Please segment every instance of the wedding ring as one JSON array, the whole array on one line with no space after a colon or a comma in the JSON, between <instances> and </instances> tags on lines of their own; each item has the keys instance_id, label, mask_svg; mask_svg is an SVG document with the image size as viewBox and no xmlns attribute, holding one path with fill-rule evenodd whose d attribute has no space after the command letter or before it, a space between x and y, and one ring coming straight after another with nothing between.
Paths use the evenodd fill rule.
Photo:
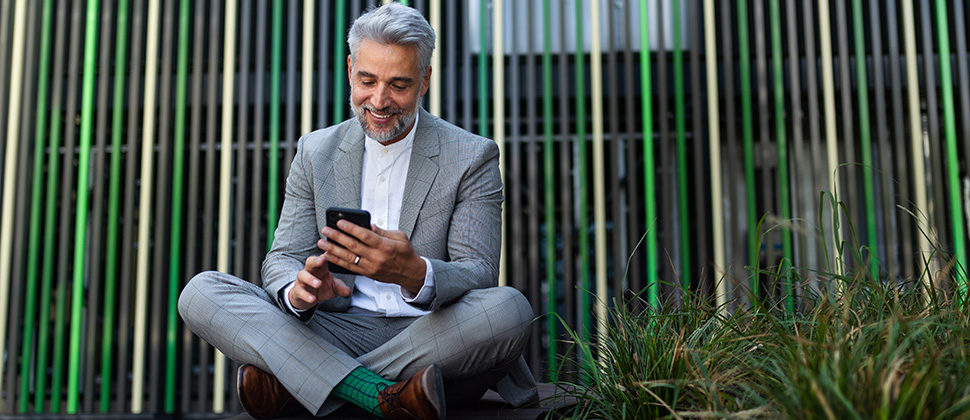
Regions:
<instances>
[{"instance_id":1,"label":"wedding ring","mask_svg":"<svg viewBox=\"0 0 970 420\"><path fill-rule=\"evenodd\" d=\"M359 255L357 255L355 259L353 264L357 266L360 261L360 259L361 259Z\"/></svg>"}]
</instances>

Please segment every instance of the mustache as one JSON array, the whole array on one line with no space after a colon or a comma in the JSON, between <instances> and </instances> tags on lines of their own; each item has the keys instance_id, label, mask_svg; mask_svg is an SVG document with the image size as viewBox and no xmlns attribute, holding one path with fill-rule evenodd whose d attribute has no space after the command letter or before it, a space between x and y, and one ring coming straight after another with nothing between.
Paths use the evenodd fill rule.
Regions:
<instances>
[{"instance_id":1,"label":"mustache","mask_svg":"<svg viewBox=\"0 0 970 420\"><path fill-rule=\"evenodd\" d=\"M386 115L393 114L402 114L403 110L400 108L392 107L388 107L381 109L379 109L370 104L363 104L362 109L371 111L372 112Z\"/></svg>"}]
</instances>

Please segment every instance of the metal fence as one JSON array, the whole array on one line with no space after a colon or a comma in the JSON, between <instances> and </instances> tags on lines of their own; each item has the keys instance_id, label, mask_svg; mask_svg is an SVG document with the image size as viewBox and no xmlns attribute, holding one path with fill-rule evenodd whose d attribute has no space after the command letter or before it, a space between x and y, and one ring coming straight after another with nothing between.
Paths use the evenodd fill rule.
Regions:
<instances>
[{"instance_id":1,"label":"metal fence","mask_svg":"<svg viewBox=\"0 0 970 420\"><path fill-rule=\"evenodd\" d=\"M647 304L676 304L682 287L730 306L743 304L750 293L773 299L782 308L796 310L807 289L823 287L843 273L865 272L882 281L966 279L966 226L970 205L970 99L966 15L962 2L833 1L523 0L415 1L409 3L427 15L439 36L426 108L447 120L496 140L502 149L506 202L502 281L527 293L538 315L526 354L537 376L548 381L569 348L558 340L567 326L593 338L614 298L627 299L640 291ZM266 1L18 0L0 2L0 99L2 210L0 229L0 347L3 351L2 413L114 413L195 415L238 411L232 363L187 331L176 314L175 301L183 283L199 270L219 269L256 282L278 215L285 177L299 134L348 118L344 36L351 20L378 1L344 0ZM757 266L786 275L751 274Z\"/></svg>"}]
</instances>

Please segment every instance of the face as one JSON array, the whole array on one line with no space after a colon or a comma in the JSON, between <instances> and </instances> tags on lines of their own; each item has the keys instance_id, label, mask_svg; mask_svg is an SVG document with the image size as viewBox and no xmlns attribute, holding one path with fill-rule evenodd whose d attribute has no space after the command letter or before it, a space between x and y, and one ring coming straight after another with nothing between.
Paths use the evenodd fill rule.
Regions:
<instances>
[{"instance_id":1,"label":"face","mask_svg":"<svg viewBox=\"0 0 970 420\"><path fill-rule=\"evenodd\" d=\"M348 73L351 89L351 107L366 134L370 137L384 144L390 144L402 139L413 125L417 111L419 100L427 92L431 71L430 67L423 75L418 67L416 46L384 45L365 39L360 43L356 61L348 56Z\"/></svg>"}]
</instances>

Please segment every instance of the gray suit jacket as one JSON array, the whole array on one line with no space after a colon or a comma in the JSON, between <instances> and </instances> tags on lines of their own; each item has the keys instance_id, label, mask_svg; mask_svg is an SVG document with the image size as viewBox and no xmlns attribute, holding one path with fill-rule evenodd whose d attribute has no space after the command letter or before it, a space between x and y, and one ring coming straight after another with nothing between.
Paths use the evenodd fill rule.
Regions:
<instances>
[{"instance_id":1,"label":"gray suit jacket","mask_svg":"<svg viewBox=\"0 0 970 420\"><path fill-rule=\"evenodd\" d=\"M399 225L399 229L407 234L416 252L430 260L434 271L437 296L425 309L434 310L458 299L469 290L496 286L499 269L503 191L499 170L499 150L494 141L472 134L421 109L406 181ZM286 183L285 199L272 247L262 266L263 288L273 297L279 296L280 290L293 281L309 256L321 254L316 244L326 223L325 209L332 206L359 208L361 200L361 177L365 137L359 123L353 118L334 126L306 134L300 140ZM519 405L535 398L526 388L535 384L522 359L496 387L510 403ZM347 311L351 299L339 297L318 305L319 309L330 311ZM353 289L354 275L336 275Z\"/></svg>"},{"instance_id":2,"label":"gray suit jacket","mask_svg":"<svg viewBox=\"0 0 970 420\"><path fill-rule=\"evenodd\" d=\"M416 252L431 261L435 275L437 296L427 309L433 310L457 299L469 290L496 286L501 242L502 185L498 165L498 148L494 141L469 133L434 116L421 109L406 181L399 225L399 229L407 234ZM295 279L295 274L303 268L307 257L321 253L316 244L326 223L325 209L332 206L359 208L361 200L361 178L365 136L358 122L352 119L332 127L307 134L301 138L286 183L285 199L272 247L262 266L263 287L273 296ZM338 298L321 304L321 309L344 312L349 306L349 298ZM353 288L354 275L338 275L349 287Z\"/></svg>"}]
</instances>

